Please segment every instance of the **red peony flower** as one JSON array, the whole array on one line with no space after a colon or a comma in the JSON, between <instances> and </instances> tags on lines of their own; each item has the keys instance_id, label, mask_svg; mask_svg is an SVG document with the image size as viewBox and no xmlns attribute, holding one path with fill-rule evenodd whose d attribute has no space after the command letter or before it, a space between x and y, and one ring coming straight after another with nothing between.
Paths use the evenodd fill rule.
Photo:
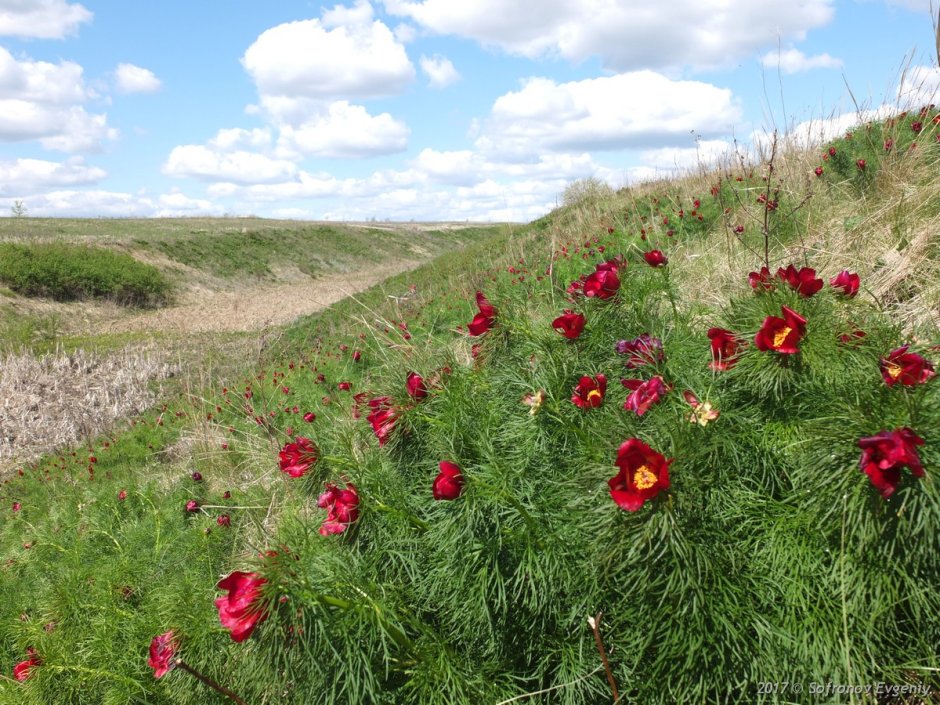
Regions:
<instances>
[{"instance_id":1,"label":"red peony flower","mask_svg":"<svg viewBox=\"0 0 940 705\"><path fill-rule=\"evenodd\" d=\"M339 391L347 391L351 390L352 383L348 381L342 381L338 383L337 387Z\"/></svg>"},{"instance_id":2,"label":"red peony flower","mask_svg":"<svg viewBox=\"0 0 940 705\"><path fill-rule=\"evenodd\" d=\"M497 311L480 291L476 291L476 298L479 311L468 325L468 330L471 336L477 336L482 335L491 329L495 323L495 319L497 315Z\"/></svg>"},{"instance_id":3,"label":"red peony flower","mask_svg":"<svg viewBox=\"0 0 940 705\"><path fill-rule=\"evenodd\" d=\"M806 332L806 318L786 306L782 306L783 319L768 315L755 337L755 346L762 351L773 351L783 354L795 354L799 352L798 344Z\"/></svg>"},{"instance_id":4,"label":"red peony flower","mask_svg":"<svg viewBox=\"0 0 940 705\"><path fill-rule=\"evenodd\" d=\"M766 266L762 266L759 272L750 272L748 276L748 280L751 287L758 291L769 291L775 288L770 270Z\"/></svg>"},{"instance_id":5,"label":"red peony flower","mask_svg":"<svg viewBox=\"0 0 940 705\"><path fill-rule=\"evenodd\" d=\"M814 172L817 177L821 177L822 176L824 172L824 168L821 166L817 166L814 170Z\"/></svg>"},{"instance_id":6,"label":"red peony flower","mask_svg":"<svg viewBox=\"0 0 940 705\"><path fill-rule=\"evenodd\" d=\"M566 309L563 314L552 321L552 327L566 338L571 339L577 339L581 334L585 326L586 320L583 314Z\"/></svg>"},{"instance_id":7,"label":"red peony flower","mask_svg":"<svg viewBox=\"0 0 940 705\"><path fill-rule=\"evenodd\" d=\"M16 501L15 500L12 504L12 510L13 512L17 512L21 510L21 503Z\"/></svg>"},{"instance_id":8,"label":"red peony flower","mask_svg":"<svg viewBox=\"0 0 940 705\"><path fill-rule=\"evenodd\" d=\"M602 403L606 392L607 384L606 378L604 374L599 374L595 377L587 376L582 376L574 389L571 401L580 408L594 408L599 407Z\"/></svg>"},{"instance_id":9,"label":"red peony flower","mask_svg":"<svg viewBox=\"0 0 940 705\"><path fill-rule=\"evenodd\" d=\"M660 267L666 265L668 262L668 258L659 250L653 250L648 252L644 253L644 258L647 263L648 264L653 267Z\"/></svg>"},{"instance_id":10,"label":"red peony flower","mask_svg":"<svg viewBox=\"0 0 940 705\"><path fill-rule=\"evenodd\" d=\"M195 500L190 500L186 502L185 509L186 513L194 513L199 511L200 504Z\"/></svg>"},{"instance_id":11,"label":"red peony flower","mask_svg":"<svg viewBox=\"0 0 940 705\"><path fill-rule=\"evenodd\" d=\"M896 490L901 478L901 470L905 465L910 469L913 476L919 478L924 476L924 470L916 450L916 446L924 445L924 441L910 428L905 427L891 432L883 431L871 437L858 439L858 445L862 450L860 469L867 474L875 488L886 498L892 495Z\"/></svg>"},{"instance_id":12,"label":"red peony flower","mask_svg":"<svg viewBox=\"0 0 940 705\"><path fill-rule=\"evenodd\" d=\"M785 269L779 268L777 272L777 277L785 281L803 297L811 297L823 287L824 282L821 278L817 278L814 268L803 267L798 271L792 263Z\"/></svg>"},{"instance_id":13,"label":"red peony flower","mask_svg":"<svg viewBox=\"0 0 940 705\"><path fill-rule=\"evenodd\" d=\"M652 365L663 361L664 357L662 341L645 333L630 341L624 340L618 341L615 348L617 353L629 356L624 365L629 369L633 369L645 365Z\"/></svg>"},{"instance_id":14,"label":"red peony flower","mask_svg":"<svg viewBox=\"0 0 940 705\"><path fill-rule=\"evenodd\" d=\"M851 273L847 270L844 270L835 277L830 280L830 286L837 289L841 289L844 295L851 298L857 295L860 285L860 276L856 273Z\"/></svg>"},{"instance_id":15,"label":"red peony flower","mask_svg":"<svg viewBox=\"0 0 940 705\"><path fill-rule=\"evenodd\" d=\"M415 372L409 372L406 379L406 386L407 392L414 400L420 400L428 396L428 391L423 378Z\"/></svg>"},{"instance_id":16,"label":"red peony flower","mask_svg":"<svg viewBox=\"0 0 940 705\"><path fill-rule=\"evenodd\" d=\"M433 483L432 492L435 500L453 500L459 497L462 492L464 481L460 468L454 463L447 461L441 461L439 464L440 471Z\"/></svg>"},{"instance_id":17,"label":"red peony flower","mask_svg":"<svg viewBox=\"0 0 940 705\"><path fill-rule=\"evenodd\" d=\"M856 160L856 164L857 168L861 171L864 171L866 168L866 161L863 159L858 159Z\"/></svg>"},{"instance_id":18,"label":"red peony flower","mask_svg":"<svg viewBox=\"0 0 940 705\"><path fill-rule=\"evenodd\" d=\"M663 455L651 449L646 443L636 438L630 438L620 446L615 464L620 470L608 483L612 498L620 508L629 511L637 511L648 501L670 486L668 467L674 460L666 460Z\"/></svg>"},{"instance_id":19,"label":"red peony flower","mask_svg":"<svg viewBox=\"0 0 940 705\"><path fill-rule=\"evenodd\" d=\"M229 514L220 514L217 518L217 525L221 527L229 527L231 524L231 520Z\"/></svg>"},{"instance_id":20,"label":"red peony flower","mask_svg":"<svg viewBox=\"0 0 940 705\"><path fill-rule=\"evenodd\" d=\"M303 476L319 459L319 448L309 439L298 435L294 442L285 444L279 454L279 463L281 471L295 478Z\"/></svg>"},{"instance_id":21,"label":"red peony flower","mask_svg":"<svg viewBox=\"0 0 940 705\"><path fill-rule=\"evenodd\" d=\"M624 387L633 391L628 395L623 408L627 410L632 410L639 416L644 415L653 404L660 401L662 395L668 392L669 388L664 382L663 377L655 376L646 381L633 379L622 379L621 382Z\"/></svg>"},{"instance_id":22,"label":"red peony flower","mask_svg":"<svg viewBox=\"0 0 940 705\"><path fill-rule=\"evenodd\" d=\"M893 351L885 358L881 358L879 364L884 381L890 387L898 383L907 386L926 383L930 379L936 375L932 364L919 354L906 352L910 346L906 345Z\"/></svg>"},{"instance_id":23,"label":"red peony flower","mask_svg":"<svg viewBox=\"0 0 940 705\"><path fill-rule=\"evenodd\" d=\"M390 397L386 396L374 398L369 400L368 405L373 409L366 418L372 426L375 434L379 441L379 446L382 447L388 440L389 436L395 425L397 420L397 412L392 408Z\"/></svg>"},{"instance_id":24,"label":"red peony flower","mask_svg":"<svg viewBox=\"0 0 940 705\"><path fill-rule=\"evenodd\" d=\"M733 332L722 328L711 328L706 332L711 342L711 349L713 360L708 367L716 371L722 371L732 368L737 362L739 349L744 343L737 338Z\"/></svg>"},{"instance_id":25,"label":"red peony flower","mask_svg":"<svg viewBox=\"0 0 940 705\"><path fill-rule=\"evenodd\" d=\"M620 288L620 282L618 271L621 264L616 258L597 265L595 271L584 280L582 290L586 297L595 297L601 300L605 300L614 296Z\"/></svg>"},{"instance_id":26,"label":"red peony flower","mask_svg":"<svg viewBox=\"0 0 940 705\"><path fill-rule=\"evenodd\" d=\"M125 501L127 497L127 493L125 489L121 489L118 494L117 497L120 501Z\"/></svg>"},{"instance_id":27,"label":"red peony flower","mask_svg":"<svg viewBox=\"0 0 940 705\"><path fill-rule=\"evenodd\" d=\"M148 665L154 670L154 678L158 679L174 668L175 664L173 658L176 648L175 638L174 632L171 630L163 634L153 637L149 649Z\"/></svg>"},{"instance_id":28,"label":"red peony flower","mask_svg":"<svg viewBox=\"0 0 940 705\"><path fill-rule=\"evenodd\" d=\"M358 508L359 498L356 487L352 483L347 483L346 488L341 489L330 483L325 483L326 491L318 497L318 506L328 510L328 514L318 532L324 536L343 533L358 518L359 512Z\"/></svg>"},{"instance_id":29,"label":"red peony flower","mask_svg":"<svg viewBox=\"0 0 940 705\"><path fill-rule=\"evenodd\" d=\"M268 617L266 609L260 603L262 599L262 586L268 582L256 572L235 571L218 583L217 588L228 592L228 595L217 598L215 604L219 612L220 621L223 627L228 630L233 641L240 642L248 638L258 624Z\"/></svg>"},{"instance_id":30,"label":"red peony flower","mask_svg":"<svg viewBox=\"0 0 940 705\"><path fill-rule=\"evenodd\" d=\"M13 675L14 679L21 682L27 680L30 676L33 669L41 664L42 662L34 648L30 647L27 650L28 659L16 664L13 669Z\"/></svg>"},{"instance_id":31,"label":"red peony flower","mask_svg":"<svg viewBox=\"0 0 940 705\"><path fill-rule=\"evenodd\" d=\"M308 423L310 423L314 421L316 417L316 415L312 412L306 412L303 416L303 420Z\"/></svg>"}]
</instances>

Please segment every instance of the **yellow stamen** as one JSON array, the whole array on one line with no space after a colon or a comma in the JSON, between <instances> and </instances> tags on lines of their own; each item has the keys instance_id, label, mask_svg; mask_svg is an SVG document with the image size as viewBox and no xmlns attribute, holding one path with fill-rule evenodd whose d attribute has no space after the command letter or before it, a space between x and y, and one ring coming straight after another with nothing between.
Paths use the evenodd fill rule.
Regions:
<instances>
[{"instance_id":1,"label":"yellow stamen","mask_svg":"<svg viewBox=\"0 0 940 705\"><path fill-rule=\"evenodd\" d=\"M642 490L647 489L656 484L657 480L657 476L651 471L647 465L642 465L634 472L634 483L638 489Z\"/></svg>"},{"instance_id":2,"label":"yellow stamen","mask_svg":"<svg viewBox=\"0 0 940 705\"><path fill-rule=\"evenodd\" d=\"M902 367L897 364L892 362L888 362L885 367L888 374L892 379L896 379L901 376L902 372Z\"/></svg>"},{"instance_id":3,"label":"yellow stamen","mask_svg":"<svg viewBox=\"0 0 940 705\"><path fill-rule=\"evenodd\" d=\"M587 401L590 402L596 399L602 399L602 395L600 391L596 389L590 390L586 396Z\"/></svg>"},{"instance_id":4,"label":"yellow stamen","mask_svg":"<svg viewBox=\"0 0 940 705\"><path fill-rule=\"evenodd\" d=\"M788 327L784 327L774 336L773 343L773 348L778 348L782 346L787 336L792 332L792 328Z\"/></svg>"}]
</instances>

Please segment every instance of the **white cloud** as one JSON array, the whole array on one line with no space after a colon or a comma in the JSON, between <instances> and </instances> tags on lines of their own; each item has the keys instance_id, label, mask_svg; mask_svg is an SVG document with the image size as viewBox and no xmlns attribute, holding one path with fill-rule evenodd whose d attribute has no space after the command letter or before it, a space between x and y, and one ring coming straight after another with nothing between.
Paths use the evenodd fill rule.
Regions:
<instances>
[{"instance_id":1,"label":"white cloud","mask_svg":"<svg viewBox=\"0 0 940 705\"><path fill-rule=\"evenodd\" d=\"M734 144L724 140L700 140L695 147L681 147L673 146L641 151L640 160L647 166L659 171L668 171L674 174L701 167L710 168L722 162L734 153Z\"/></svg>"},{"instance_id":2,"label":"white cloud","mask_svg":"<svg viewBox=\"0 0 940 705\"><path fill-rule=\"evenodd\" d=\"M222 215L223 209L208 200L191 198L178 191L174 190L167 194L163 194L158 197L155 212L152 214L156 217L176 217L198 215Z\"/></svg>"},{"instance_id":3,"label":"white cloud","mask_svg":"<svg viewBox=\"0 0 940 705\"><path fill-rule=\"evenodd\" d=\"M337 101L329 105L325 112L310 119L299 126L282 125L278 145L280 153L288 155L298 154L340 158L358 158L404 151L407 147L410 131L404 123L395 119L389 113L382 113L376 116L370 115L363 106L351 105L347 101Z\"/></svg>"},{"instance_id":4,"label":"white cloud","mask_svg":"<svg viewBox=\"0 0 940 705\"><path fill-rule=\"evenodd\" d=\"M905 70L899 85L897 96L898 103L901 109L917 109L924 105L940 100L940 67L918 65L909 67Z\"/></svg>"},{"instance_id":5,"label":"white cloud","mask_svg":"<svg viewBox=\"0 0 940 705\"><path fill-rule=\"evenodd\" d=\"M278 182L292 177L297 171L294 162L269 157L260 153L241 150L220 150L201 145L181 145L173 149L162 169L163 173L169 176L181 178L188 177L209 181L228 181L236 183L263 183Z\"/></svg>"},{"instance_id":6,"label":"white cloud","mask_svg":"<svg viewBox=\"0 0 940 705\"><path fill-rule=\"evenodd\" d=\"M841 68L843 64L842 60L831 56L827 53L813 56L807 56L802 52L794 48L785 50L768 52L761 59L761 64L765 67L775 69L779 68L783 74L792 74L818 68Z\"/></svg>"},{"instance_id":7,"label":"white cloud","mask_svg":"<svg viewBox=\"0 0 940 705\"><path fill-rule=\"evenodd\" d=\"M825 25L834 17L833 0L804 0L794 3L770 3L751 0L672 0L667 7L640 0L478 0L469 3L448 0L382 0L387 12L406 17L434 33L469 38L507 52L532 58L558 56L577 62L598 55L606 68L617 71L690 65L700 67L726 64L782 40L801 41L809 30Z\"/></svg>"},{"instance_id":8,"label":"white cloud","mask_svg":"<svg viewBox=\"0 0 940 705\"><path fill-rule=\"evenodd\" d=\"M420 61L420 66L422 70L428 78L429 86L436 89L441 89L451 85L460 80L460 76L450 60L444 56L435 55L432 57L421 56Z\"/></svg>"},{"instance_id":9,"label":"white cloud","mask_svg":"<svg viewBox=\"0 0 940 705\"><path fill-rule=\"evenodd\" d=\"M265 98L303 98L324 101L343 99L362 99L391 96L402 92L414 78L415 71L402 45L384 23L372 20L370 4L360 2L353 9L337 7L325 13L323 20L313 19L281 24L263 32L247 50L240 61L255 83L264 103Z\"/></svg>"},{"instance_id":10,"label":"white cloud","mask_svg":"<svg viewBox=\"0 0 940 705\"><path fill-rule=\"evenodd\" d=\"M89 114L81 104L95 96L85 85L82 67L72 62L64 61L57 64L26 59L18 60L4 48L0 46L0 141L40 140L44 148L69 152L101 150L103 142L117 138L117 131L108 127L106 114Z\"/></svg>"},{"instance_id":11,"label":"white cloud","mask_svg":"<svg viewBox=\"0 0 940 705\"><path fill-rule=\"evenodd\" d=\"M72 158L65 162L56 162L26 158L9 161L0 161L0 196L17 196L24 197L52 188L90 184L100 181L107 176L107 172L97 167L86 166L81 158Z\"/></svg>"},{"instance_id":12,"label":"white cloud","mask_svg":"<svg viewBox=\"0 0 940 705\"><path fill-rule=\"evenodd\" d=\"M102 190L62 190L50 192L31 198L27 205L31 215L43 217L151 217L154 213L154 204L151 199L132 194Z\"/></svg>"},{"instance_id":13,"label":"white cloud","mask_svg":"<svg viewBox=\"0 0 940 705\"><path fill-rule=\"evenodd\" d=\"M936 15L938 8L936 0L887 0L887 5L900 6L915 12L920 12L928 14L932 17Z\"/></svg>"},{"instance_id":14,"label":"white cloud","mask_svg":"<svg viewBox=\"0 0 940 705\"><path fill-rule=\"evenodd\" d=\"M248 149L264 149L270 147L272 142L271 131L266 128L256 128L249 130L241 128L221 128L216 135L208 141L210 147L220 150L231 150L239 148Z\"/></svg>"},{"instance_id":15,"label":"white cloud","mask_svg":"<svg viewBox=\"0 0 940 705\"><path fill-rule=\"evenodd\" d=\"M642 71L561 84L547 78L532 78L518 91L502 95L495 101L490 115L481 125L481 133L475 144L485 154L513 155L523 157L545 151L606 150L664 145L694 133L703 138L725 135L740 118L741 112L730 90L695 81L674 81L654 72Z\"/></svg>"},{"instance_id":16,"label":"white cloud","mask_svg":"<svg viewBox=\"0 0 940 705\"><path fill-rule=\"evenodd\" d=\"M0 35L45 39L60 39L78 32L79 25L91 21L93 14L82 5L61 0L0 0Z\"/></svg>"},{"instance_id":17,"label":"white cloud","mask_svg":"<svg viewBox=\"0 0 940 705\"><path fill-rule=\"evenodd\" d=\"M132 93L150 93L158 91L162 86L160 79L150 70L132 64L120 63L115 72L116 87L119 92L127 94Z\"/></svg>"}]
</instances>

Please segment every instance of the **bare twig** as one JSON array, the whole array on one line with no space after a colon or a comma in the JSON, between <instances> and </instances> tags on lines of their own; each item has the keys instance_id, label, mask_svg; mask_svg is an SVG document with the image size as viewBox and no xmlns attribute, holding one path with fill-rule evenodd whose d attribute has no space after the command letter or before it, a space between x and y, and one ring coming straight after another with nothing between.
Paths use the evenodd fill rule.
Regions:
<instances>
[{"instance_id":1,"label":"bare twig","mask_svg":"<svg viewBox=\"0 0 940 705\"><path fill-rule=\"evenodd\" d=\"M179 668L192 675L206 685L231 699L239 705L247 705L247 703L232 691L199 672L178 658L174 663L175 668Z\"/></svg>"},{"instance_id":2,"label":"bare twig","mask_svg":"<svg viewBox=\"0 0 940 705\"><path fill-rule=\"evenodd\" d=\"M601 657L602 663L614 698L613 703L617 705L620 699L616 682L610 666L605 647L600 632L600 621L603 613L599 611L595 617L588 617L588 624L592 629L598 651Z\"/></svg>"}]
</instances>

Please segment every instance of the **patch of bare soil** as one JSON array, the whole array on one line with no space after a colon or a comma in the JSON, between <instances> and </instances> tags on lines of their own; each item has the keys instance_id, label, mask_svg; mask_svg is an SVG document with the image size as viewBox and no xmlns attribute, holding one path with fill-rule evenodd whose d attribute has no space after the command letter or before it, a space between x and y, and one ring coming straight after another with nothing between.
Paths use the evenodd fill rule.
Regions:
<instances>
[{"instance_id":1,"label":"patch of bare soil","mask_svg":"<svg viewBox=\"0 0 940 705\"><path fill-rule=\"evenodd\" d=\"M394 275L414 267L417 263L409 261L396 261L369 269L349 273L325 276L315 279L305 277L282 283L248 286L230 291L192 289L184 293L177 304L153 311L133 314L110 322L103 327L104 332L161 331L192 333L253 331L288 323L302 316L318 311L350 295L366 289Z\"/></svg>"}]
</instances>

